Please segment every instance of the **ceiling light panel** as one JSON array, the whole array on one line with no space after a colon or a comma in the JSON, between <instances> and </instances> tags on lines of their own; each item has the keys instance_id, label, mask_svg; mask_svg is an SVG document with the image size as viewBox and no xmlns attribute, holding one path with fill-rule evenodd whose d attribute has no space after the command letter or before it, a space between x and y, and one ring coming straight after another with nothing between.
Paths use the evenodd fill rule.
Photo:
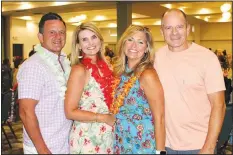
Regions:
<instances>
[{"instance_id":1,"label":"ceiling light panel","mask_svg":"<svg viewBox=\"0 0 233 155\"><path fill-rule=\"evenodd\" d=\"M229 12L225 12L222 14L222 18L225 19L229 19L231 17L231 13Z\"/></svg>"},{"instance_id":2,"label":"ceiling light panel","mask_svg":"<svg viewBox=\"0 0 233 155\"><path fill-rule=\"evenodd\" d=\"M140 22L133 22L134 25L144 25Z\"/></svg>"},{"instance_id":3,"label":"ceiling light panel","mask_svg":"<svg viewBox=\"0 0 233 155\"><path fill-rule=\"evenodd\" d=\"M112 34L110 34L110 36L115 37L118 35L115 33Z\"/></svg>"},{"instance_id":4,"label":"ceiling light panel","mask_svg":"<svg viewBox=\"0 0 233 155\"><path fill-rule=\"evenodd\" d=\"M115 23L110 23L109 22L108 27L114 28L117 27L117 24Z\"/></svg>"},{"instance_id":5,"label":"ceiling light panel","mask_svg":"<svg viewBox=\"0 0 233 155\"><path fill-rule=\"evenodd\" d=\"M136 18L138 17L134 14L132 14L132 18Z\"/></svg>"},{"instance_id":6,"label":"ceiling light panel","mask_svg":"<svg viewBox=\"0 0 233 155\"><path fill-rule=\"evenodd\" d=\"M54 2L54 5L58 6L70 4L70 2Z\"/></svg>"},{"instance_id":7,"label":"ceiling light panel","mask_svg":"<svg viewBox=\"0 0 233 155\"><path fill-rule=\"evenodd\" d=\"M198 12L201 14L209 14L210 13L209 9L203 8Z\"/></svg>"},{"instance_id":8,"label":"ceiling light panel","mask_svg":"<svg viewBox=\"0 0 233 155\"><path fill-rule=\"evenodd\" d=\"M161 25L161 20L159 20L155 22L154 21L153 25Z\"/></svg>"},{"instance_id":9,"label":"ceiling light panel","mask_svg":"<svg viewBox=\"0 0 233 155\"><path fill-rule=\"evenodd\" d=\"M25 10L23 9L28 9L32 8L32 5L28 2L22 2L22 3L19 7L19 8Z\"/></svg>"},{"instance_id":10,"label":"ceiling light panel","mask_svg":"<svg viewBox=\"0 0 233 155\"><path fill-rule=\"evenodd\" d=\"M98 15L93 19L96 21L101 21L106 20L106 17L104 16Z\"/></svg>"},{"instance_id":11,"label":"ceiling light panel","mask_svg":"<svg viewBox=\"0 0 233 155\"><path fill-rule=\"evenodd\" d=\"M163 4L165 5L161 5L169 9L173 8L172 7L172 4Z\"/></svg>"},{"instance_id":12,"label":"ceiling light panel","mask_svg":"<svg viewBox=\"0 0 233 155\"><path fill-rule=\"evenodd\" d=\"M74 22L78 22L86 20L87 16L85 14L81 14L81 15L70 18L68 21L73 23Z\"/></svg>"},{"instance_id":13,"label":"ceiling light panel","mask_svg":"<svg viewBox=\"0 0 233 155\"><path fill-rule=\"evenodd\" d=\"M203 19L208 22L210 20L208 19L210 18L206 17Z\"/></svg>"},{"instance_id":14,"label":"ceiling light panel","mask_svg":"<svg viewBox=\"0 0 233 155\"><path fill-rule=\"evenodd\" d=\"M32 17L30 16L23 16L18 18L21 18L19 19L28 20L32 20Z\"/></svg>"},{"instance_id":15,"label":"ceiling light panel","mask_svg":"<svg viewBox=\"0 0 233 155\"><path fill-rule=\"evenodd\" d=\"M229 3L224 3L223 6L222 4L220 8L222 12L226 12L230 10L231 8L231 4Z\"/></svg>"},{"instance_id":16,"label":"ceiling light panel","mask_svg":"<svg viewBox=\"0 0 233 155\"><path fill-rule=\"evenodd\" d=\"M146 16L141 14L132 13L132 19L139 18L146 18L150 16Z\"/></svg>"},{"instance_id":17,"label":"ceiling light panel","mask_svg":"<svg viewBox=\"0 0 233 155\"><path fill-rule=\"evenodd\" d=\"M81 24L81 22L77 22L77 23L70 24L76 26L82 25Z\"/></svg>"}]
</instances>

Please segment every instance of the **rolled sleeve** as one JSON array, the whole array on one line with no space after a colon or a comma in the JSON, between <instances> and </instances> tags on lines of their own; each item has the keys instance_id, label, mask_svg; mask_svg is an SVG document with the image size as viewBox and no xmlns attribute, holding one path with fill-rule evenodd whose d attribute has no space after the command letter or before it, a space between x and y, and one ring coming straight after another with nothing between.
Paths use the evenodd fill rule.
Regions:
<instances>
[{"instance_id":1,"label":"rolled sleeve","mask_svg":"<svg viewBox=\"0 0 233 155\"><path fill-rule=\"evenodd\" d=\"M40 99L40 96L43 89L44 82L45 80L43 75L44 73L44 69L37 63L32 63L34 64L27 63L29 64L24 64L24 65L20 67L17 77L18 83L18 91L19 99L28 98L38 100Z\"/></svg>"}]
</instances>

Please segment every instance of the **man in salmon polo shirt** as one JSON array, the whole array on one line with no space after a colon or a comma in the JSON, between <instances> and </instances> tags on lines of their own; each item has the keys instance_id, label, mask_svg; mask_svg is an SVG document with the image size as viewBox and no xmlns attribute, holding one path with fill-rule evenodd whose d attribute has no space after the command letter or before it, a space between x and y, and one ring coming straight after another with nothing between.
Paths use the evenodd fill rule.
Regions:
<instances>
[{"instance_id":1,"label":"man in salmon polo shirt","mask_svg":"<svg viewBox=\"0 0 233 155\"><path fill-rule=\"evenodd\" d=\"M168 154L213 154L215 150L216 144L222 125L225 113L224 92L225 88L222 70L218 59L214 53L207 49L195 43L189 43L187 39L190 31L190 26L187 20L185 13L177 9L170 9L164 13L161 20L161 32L167 44L156 52L155 62L154 66L157 71L164 90L165 102L165 115L166 137L166 149Z\"/></svg>"}]
</instances>

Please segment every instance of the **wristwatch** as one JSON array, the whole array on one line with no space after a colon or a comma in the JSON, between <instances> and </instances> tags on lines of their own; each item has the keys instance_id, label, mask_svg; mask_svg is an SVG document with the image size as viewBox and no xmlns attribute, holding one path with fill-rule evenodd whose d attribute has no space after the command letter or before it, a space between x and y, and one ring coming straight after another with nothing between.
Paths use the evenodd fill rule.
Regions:
<instances>
[{"instance_id":1,"label":"wristwatch","mask_svg":"<svg viewBox=\"0 0 233 155\"><path fill-rule=\"evenodd\" d=\"M165 155L168 153L164 150L162 151L159 150L156 150L156 154Z\"/></svg>"}]
</instances>

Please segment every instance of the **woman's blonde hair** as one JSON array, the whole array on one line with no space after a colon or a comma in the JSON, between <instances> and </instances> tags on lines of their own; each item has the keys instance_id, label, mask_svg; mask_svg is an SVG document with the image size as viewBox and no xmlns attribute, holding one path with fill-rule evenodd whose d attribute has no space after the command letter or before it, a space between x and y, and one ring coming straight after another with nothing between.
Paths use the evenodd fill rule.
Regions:
<instances>
[{"instance_id":1,"label":"woman's blonde hair","mask_svg":"<svg viewBox=\"0 0 233 155\"><path fill-rule=\"evenodd\" d=\"M79 33L84 30L89 30L95 33L100 40L101 42L101 48L97 55L99 59L106 61L104 57L105 50L104 47L104 41L99 29L92 23L90 22L85 22L87 23L83 23L76 28L73 34L72 43L71 61L71 65L79 64L80 63L80 59L82 59L82 51L80 50L79 39Z\"/></svg>"},{"instance_id":2,"label":"woman's blonde hair","mask_svg":"<svg viewBox=\"0 0 233 155\"><path fill-rule=\"evenodd\" d=\"M136 74L140 73L146 69L146 68L150 68L153 67L153 58L154 52L153 39L151 33L148 28L142 26L134 25L130 25L122 35L120 39L117 44L116 51L117 56L114 58L113 65L114 74L115 76L119 76L123 74L131 75L133 72L136 76ZM128 73L125 72L125 70L127 62L127 58L125 54L125 44L126 40L134 34L137 32L141 32L145 33L147 46L144 56L138 64L133 68L132 72Z\"/></svg>"}]
</instances>

